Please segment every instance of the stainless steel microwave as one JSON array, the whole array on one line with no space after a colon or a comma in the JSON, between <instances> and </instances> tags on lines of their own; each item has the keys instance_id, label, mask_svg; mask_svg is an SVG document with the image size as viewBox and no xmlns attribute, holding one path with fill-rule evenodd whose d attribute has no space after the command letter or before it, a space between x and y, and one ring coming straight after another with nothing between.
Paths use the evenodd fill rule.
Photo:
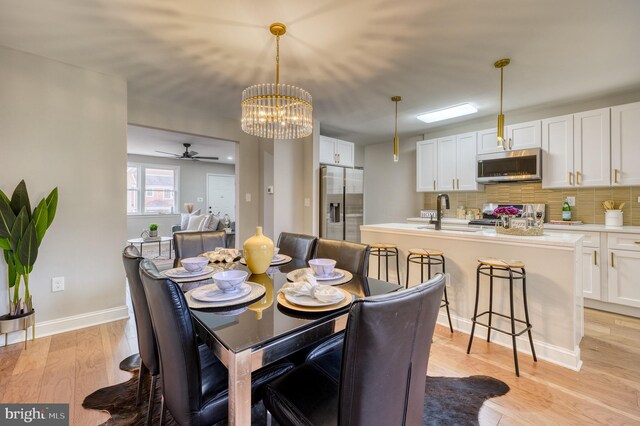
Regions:
<instances>
[{"instance_id":1,"label":"stainless steel microwave","mask_svg":"<svg viewBox=\"0 0 640 426\"><path fill-rule=\"evenodd\" d=\"M477 156L477 175L476 182L481 183L510 182L523 181L539 181L542 177L542 151L540 148L532 149L508 151L488 154L482 154Z\"/></svg>"}]
</instances>

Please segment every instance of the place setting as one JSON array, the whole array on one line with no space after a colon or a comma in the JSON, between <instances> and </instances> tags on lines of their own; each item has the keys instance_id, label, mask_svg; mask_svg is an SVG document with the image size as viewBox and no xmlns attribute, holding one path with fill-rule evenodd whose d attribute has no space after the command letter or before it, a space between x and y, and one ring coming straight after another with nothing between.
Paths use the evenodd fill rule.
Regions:
<instances>
[{"instance_id":1,"label":"place setting","mask_svg":"<svg viewBox=\"0 0 640 426\"><path fill-rule=\"evenodd\" d=\"M284 265L292 261L291 257L285 254L279 254L279 249L278 247L274 247L274 254L271 262L269 266L271 267ZM241 258L240 261L241 264L246 265L246 260L243 258Z\"/></svg>"},{"instance_id":2,"label":"place setting","mask_svg":"<svg viewBox=\"0 0 640 426\"><path fill-rule=\"evenodd\" d=\"M198 256L196 257L186 258L181 260L182 267L173 268L160 273L178 283L182 283L205 280L211 278L212 274L224 270L220 266L210 265L208 257Z\"/></svg>"},{"instance_id":3,"label":"place setting","mask_svg":"<svg viewBox=\"0 0 640 426\"><path fill-rule=\"evenodd\" d=\"M227 270L215 273L212 277L214 283L201 286L186 292L185 296L188 305L191 309L204 310L217 310L224 311L228 314L237 314L243 312L247 306L262 298L266 292L265 286L246 280L248 276L248 272L239 270Z\"/></svg>"},{"instance_id":4,"label":"place setting","mask_svg":"<svg viewBox=\"0 0 640 426\"><path fill-rule=\"evenodd\" d=\"M318 259L310 259L308 263L310 267L297 269L288 273L286 278L290 281L294 282L303 280L309 274L315 281L319 281L326 285L334 286L347 283L353 279L353 274L350 272L339 268L335 268L336 260L320 258Z\"/></svg>"},{"instance_id":5,"label":"place setting","mask_svg":"<svg viewBox=\"0 0 640 426\"><path fill-rule=\"evenodd\" d=\"M277 300L280 305L288 309L307 313L326 312L340 309L350 305L354 298L352 294L340 288L325 284L319 284L313 274L308 273L300 276L298 280L285 283L278 293Z\"/></svg>"}]
</instances>

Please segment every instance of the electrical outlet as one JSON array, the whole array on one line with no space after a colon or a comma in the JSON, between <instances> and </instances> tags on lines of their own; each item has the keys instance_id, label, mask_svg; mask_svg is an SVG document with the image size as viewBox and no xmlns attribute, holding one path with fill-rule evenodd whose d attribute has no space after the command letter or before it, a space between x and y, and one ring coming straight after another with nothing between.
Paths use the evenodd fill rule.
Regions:
<instances>
[{"instance_id":1,"label":"electrical outlet","mask_svg":"<svg viewBox=\"0 0 640 426\"><path fill-rule=\"evenodd\" d=\"M640 195L637 200L638 202L639 204L640 202Z\"/></svg>"},{"instance_id":2,"label":"electrical outlet","mask_svg":"<svg viewBox=\"0 0 640 426\"><path fill-rule=\"evenodd\" d=\"M567 196L567 201L570 207L575 207L575 197L571 196L569 196L568 198Z\"/></svg>"},{"instance_id":3,"label":"electrical outlet","mask_svg":"<svg viewBox=\"0 0 640 426\"><path fill-rule=\"evenodd\" d=\"M53 277L51 281L52 285L52 292L55 292L64 291L65 287L65 284L64 277Z\"/></svg>"},{"instance_id":4,"label":"electrical outlet","mask_svg":"<svg viewBox=\"0 0 640 426\"><path fill-rule=\"evenodd\" d=\"M197 202L203 202L204 200L204 198L202 197L197 197Z\"/></svg>"},{"instance_id":5,"label":"electrical outlet","mask_svg":"<svg viewBox=\"0 0 640 426\"><path fill-rule=\"evenodd\" d=\"M304 198L304 205L305 207L309 207L311 206L311 202L310 198Z\"/></svg>"},{"instance_id":6,"label":"electrical outlet","mask_svg":"<svg viewBox=\"0 0 640 426\"><path fill-rule=\"evenodd\" d=\"M451 277L450 273L445 273L445 285L446 287L450 287L451 285Z\"/></svg>"},{"instance_id":7,"label":"electrical outlet","mask_svg":"<svg viewBox=\"0 0 640 426\"><path fill-rule=\"evenodd\" d=\"M245 201L247 202L251 202L251 193L246 193L245 196Z\"/></svg>"}]
</instances>

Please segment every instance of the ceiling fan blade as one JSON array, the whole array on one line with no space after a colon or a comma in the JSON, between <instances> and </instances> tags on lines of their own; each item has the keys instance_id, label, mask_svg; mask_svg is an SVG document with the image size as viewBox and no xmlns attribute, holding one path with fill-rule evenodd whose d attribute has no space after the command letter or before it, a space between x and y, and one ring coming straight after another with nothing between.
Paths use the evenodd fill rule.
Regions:
<instances>
[{"instance_id":1,"label":"ceiling fan blade","mask_svg":"<svg viewBox=\"0 0 640 426\"><path fill-rule=\"evenodd\" d=\"M193 157L193 156L197 156L198 152L194 151L188 151L188 156Z\"/></svg>"},{"instance_id":2,"label":"ceiling fan blade","mask_svg":"<svg viewBox=\"0 0 640 426\"><path fill-rule=\"evenodd\" d=\"M193 158L200 159L213 160L217 160L220 158L218 157L211 157L201 156L197 156L199 157L195 157Z\"/></svg>"},{"instance_id":3,"label":"ceiling fan blade","mask_svg":"<svg viewBox=\"0 0 640 426\"><path fill-rule=\"evenodd\" d=\"M154 152L165 154L174 156L179 157L181 156L178 154L161 151L157 151L157 150Z\"/></svg>"}]
</instances>

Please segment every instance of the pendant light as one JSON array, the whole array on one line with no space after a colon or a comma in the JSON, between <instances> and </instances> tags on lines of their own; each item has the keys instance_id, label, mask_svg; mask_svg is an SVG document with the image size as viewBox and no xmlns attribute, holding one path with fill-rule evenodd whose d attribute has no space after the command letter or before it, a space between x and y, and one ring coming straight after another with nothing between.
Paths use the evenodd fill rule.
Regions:
<instances>
[{"instance_id":1,"label":"pendant light","mask_svg":"<svg viewBox=\"0 0 640 426\"><path fill-rule=\"evenodd\" d=\"M395 129L393 141L393 158L394 162L399 162L399 149L398 126L398 104L401 100L401 96L394 96L390 99L395 103Z\"/></svg>"},{"instance_id":2,"label":"pendant light","mask_svg":"<svg viewBox=\"0 0 640 426\"><path fill-rule=\"evenodd\" d=\"M504 143L505 140L504 135L504 116L502 108L503 88L503 70L510 62L510 58L506 58L498 60L494 63L494 67L500 69L500 112L497 119L497 142L500 147L501 145L503 149L506 149Z\"/></svg>"},{"instance_id":3,"label":"pendant light","mask_svg":"<svg viewBox=\"0 0 640 426\"><path fill-rule=\"evenodd\" d=\"M294 139L309 136L312 132L312 96L303 89L289 85L281 84L279 80L280 72L279 67L280 51L279 47L280 37L286 33L286 26L281 23L272 23L269 30L276 38L276 76L275 83L259 84L249 87L243 91L241 104L242 110L241 126L243 131L249 134L264 138L287 139Z\"/></svg>"}]
</instances>

